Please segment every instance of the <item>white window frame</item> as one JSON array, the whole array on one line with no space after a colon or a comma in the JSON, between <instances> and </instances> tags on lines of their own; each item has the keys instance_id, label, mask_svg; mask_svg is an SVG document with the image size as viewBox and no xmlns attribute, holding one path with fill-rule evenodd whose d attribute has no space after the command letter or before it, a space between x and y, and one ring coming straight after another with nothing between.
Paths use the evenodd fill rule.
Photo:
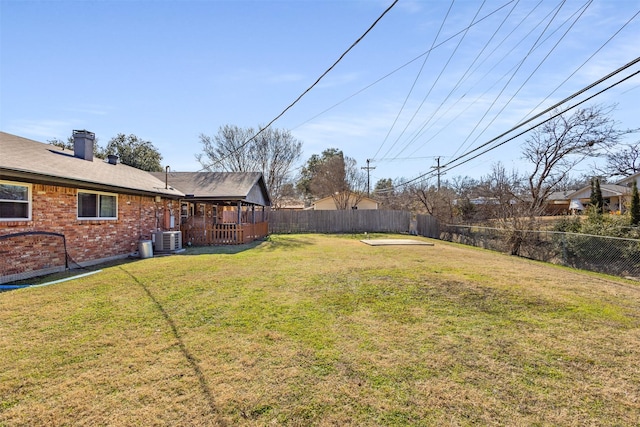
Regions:
<instances>
[{"instance_id":1,"label":"white window frame","mask_svg":"<svg viewBox=\"0 0 640 427\"><path fill-rule=\"evenodd\" d=\"M0 198L0 202L17 203L23 203L27 204L28 208L27 213L28 217L6 218L0 217L0 222L13 221L32 221L32 184L10 181L0 180L0 184L22 187L27 188L28 195L26 201L15 200L1 199Z\"/></svg>"},{"instance_id":2,"label":"white window frame","mask_svg":"<svg viewBox=\"0 0 640 427\"><path fill-rule=\"evenodd\" d=\"M77 192L77 198L76 196L77 204L76 211L78 220L117 220L118 210L118 194L88 190L84 190L78 189ZM97 203L96 210L97 216L92 217L88 217L80 216L80 194L93 194L97 195L96 201ZM116 215L112 217L106 217L100 216L100 196L107 196L115 198L115 211Z\"/></svg>"}]
</instances>

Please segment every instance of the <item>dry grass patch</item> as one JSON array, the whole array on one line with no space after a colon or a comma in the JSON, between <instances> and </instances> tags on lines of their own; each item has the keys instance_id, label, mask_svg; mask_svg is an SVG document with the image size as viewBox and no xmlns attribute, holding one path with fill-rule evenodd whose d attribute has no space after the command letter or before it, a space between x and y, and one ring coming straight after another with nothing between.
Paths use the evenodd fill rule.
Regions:
<instances>
[{"instance_id":1,"label":"dry grass patch","mask_svg":"<svg viewBox=\"0 0 640 427\"><path fill-rule=\"evenodd\" d=\"M359 236L277 235L262 244L233 249L190 250L186 255L151 259L107 268L102 273L57 285L0 293L0 348L0 425L384 425L638 425L640 421L640 287L632 282L565 269L437 241L435 246L367 246L358 241Z\"/></svg>"}]
</instances>

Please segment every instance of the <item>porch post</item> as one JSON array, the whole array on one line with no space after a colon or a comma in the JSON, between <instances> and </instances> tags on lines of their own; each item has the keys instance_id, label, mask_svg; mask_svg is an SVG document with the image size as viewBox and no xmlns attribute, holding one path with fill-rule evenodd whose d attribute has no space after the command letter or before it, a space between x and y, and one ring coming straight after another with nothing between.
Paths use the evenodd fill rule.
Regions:
<instances>
[{"instance_id":1,"label":"porch post","mask_svg":"<svg viewBox=\"0 0 640 427\"><path fill-rule=\"evenodd\" d=\"M252 205L251 210L252 208L252 224L255 224L256 223L255 218L255 205Z\"/></svg>"},{"instance_id":2,"label":"porch post","mask_svg":"<svg viewBox=\"0 0 640 427\"><path fill-rule=\"evenodd\" d=\"M242 218L242 213L241 209L242 209L241 201L238 201L237 204L237 223L239 226L242 222L241 220Z\"/></svg>"}]
</instances>

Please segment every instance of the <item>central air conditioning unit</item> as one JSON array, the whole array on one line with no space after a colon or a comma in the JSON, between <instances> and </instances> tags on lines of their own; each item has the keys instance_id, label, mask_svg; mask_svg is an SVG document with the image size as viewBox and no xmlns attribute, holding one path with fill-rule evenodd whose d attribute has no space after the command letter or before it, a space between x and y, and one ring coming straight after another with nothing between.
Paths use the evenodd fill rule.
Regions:
<instances>
[{"instance_id":1,"label":"central air conditioning unit","mask_svg":"<svg viewBox=\"0 0 640 427\"><path fill-rule=\"evenodd\" d=\"M182 249L182 240L181 231L158 231L153 234L154 248L156 252L168 252L177 251Z\"/></svg>"}]
</instances>

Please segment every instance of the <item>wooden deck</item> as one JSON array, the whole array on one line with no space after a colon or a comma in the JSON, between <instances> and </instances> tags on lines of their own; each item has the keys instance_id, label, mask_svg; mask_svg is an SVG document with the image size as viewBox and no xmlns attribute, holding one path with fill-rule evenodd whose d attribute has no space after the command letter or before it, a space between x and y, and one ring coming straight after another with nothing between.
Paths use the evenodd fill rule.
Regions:
<instances>
[{"instance_id":1,"label":"wooden deck","mask_svg":"<svg viewBox=\"0 0 640 427\"><path fill-rule=\"evenodd\" d=\"M186 225L182 227L183 243L187 245L189 241L193 246L223 245L233 245L249 243L255 240L268 236L268 222L261 222L253 224L209 224L203 226L199 224Z\"/></svg>"}]
</instances>

